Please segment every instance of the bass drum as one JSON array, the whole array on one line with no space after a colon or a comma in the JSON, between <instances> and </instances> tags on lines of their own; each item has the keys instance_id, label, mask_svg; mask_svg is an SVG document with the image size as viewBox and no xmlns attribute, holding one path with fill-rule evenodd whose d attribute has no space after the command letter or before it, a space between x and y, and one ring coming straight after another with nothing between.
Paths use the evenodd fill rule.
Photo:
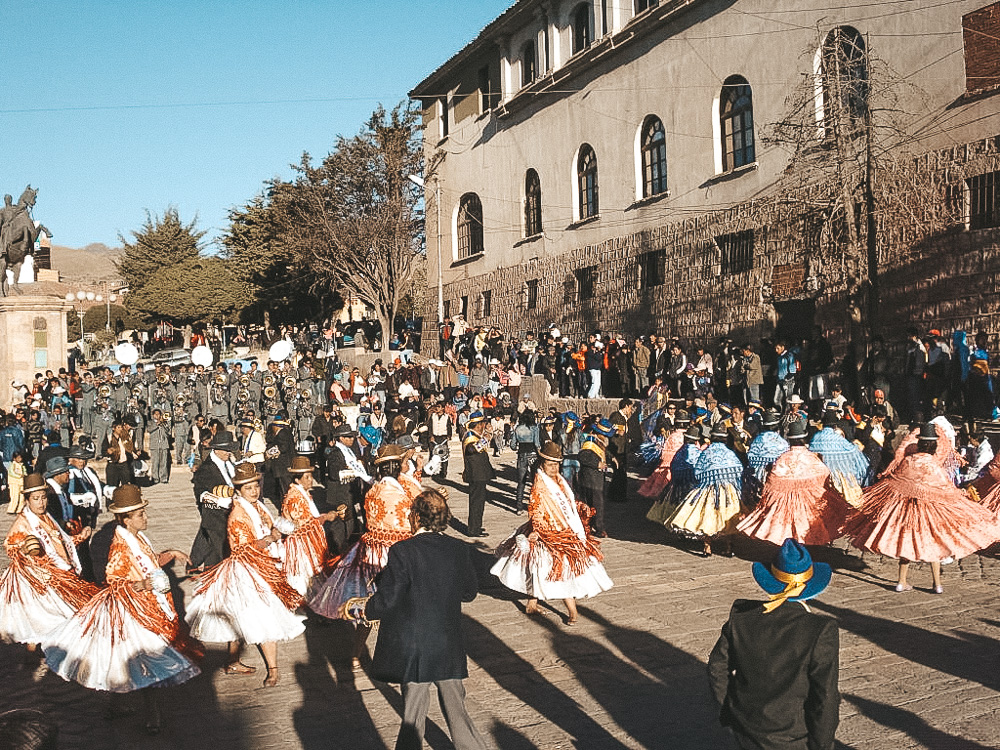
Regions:
<instances>
[{"instance_id":1,"label":"bass drum","mask_svg":"<svg viewBox=\"0 0 1000 750\"><path fill-rule=\"evenodd\" d=\"M191 360L193 364L207 368L212 366L214 359L211 349L207 346L199 345L192 350L191 356Z\"/></svg>"}]
</instances>

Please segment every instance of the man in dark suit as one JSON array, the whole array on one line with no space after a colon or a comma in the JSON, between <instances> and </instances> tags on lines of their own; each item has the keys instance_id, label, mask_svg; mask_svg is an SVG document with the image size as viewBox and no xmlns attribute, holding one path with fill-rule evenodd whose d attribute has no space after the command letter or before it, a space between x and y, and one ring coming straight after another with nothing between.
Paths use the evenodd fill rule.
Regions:
<instances>
[{"instance_id":1,"label":"man in dark suit","mask_svg":"<svg viewBox=\"0 0 1000 750\"><path fill-rule=\"evenodd\" d=\"M487 422L485 415L480 412L473 412L466 423L469 430L463 439L463 452L465 469L463 476L464 480L469 483L469 516L467 537L485 537L489 534L483 529L482 524L488 482L495 478L495 472L489 458L489 438L486 434Z\"/></svg>"},{"instance_id":2,"label":"man in dark suit","mask_svg":"<svg viewBox=\"0 0 1000 750\"><path fill-rule=\"evenodd\" d=\"M627 469L630 447L629 422L635 410L634 404L630 398L622 398L619 402L619 409L609 418L616 432L609 439L607 450L607 464L613 468L612 478L608 490L608 499L614 502L625 502L627 498Z\"/></svg>"},{"instance_id":3,"label":"man in dark suit","mask_svg":"<svg viewBox=\"0 0 1000 750\"><path fill-rule=\"evenodd\" d=\"M812 612L804 602L822 593L832 578L829 565L813 562L804 546L788 538L770 567L754 562L753 575L760 586L771 596L769 602L737 600L709 658L708 670L712 690L721 707L721 723L731 728L741 750L832 750L839 718L839 634L836 620Z\"/></svg>"},{"instance_id":4,"label":"man in dark suit","mask_svg":"<svg viewBox=\"0 0 1000 750\"><path fill-rule=\"evenodd\" d=\"M337 555L345 551L352 535L360 530L360 521L363 517L363 506L366 489L374 481L355 450L357 433L347 424L340 424L330 432L334 442L330 448L326 464L327 475L325 505L327 510L336 510L345 506L345 516L326 524L328 543L332 552Z\"/></svg>"},{"instance_id":5,"label":"man in dark suit","mask_svg":"<svg viewBox=\"0 0 1000 750\"><path fill-rule=\"evenodd\" d=\"M395 750L421 750L432 683L437 686L440 704L457 750L485 750L486 746L466 710L463 680L468 676L466 654L461 631L461 603L473 600L477 594L477 581L467 544L444 534L451 517L445 498L438 491L428 490L415 499L409 518L415 536L391 546L387 564L378 577L376 593L367 600L363 610L366 620L380 620L379 636L372 662L372 676L378 680L400 684L404 703L403 719Z\"/></svg>"},{"instance_id":6,"label":"man in dark suit","mask_svg":"<svg viewBox=\"0 0 1000 750\"><path fill-rule=\"evenodd\" d=\"M210 442L211 451L193 475L194 493L201 517L201 523L191 549L189 571L202 569L217 564L229 554L227 524L232 501L232 492L218 492L219 487L232 488L235 468L231 460L232 454L238 447L228 430L219 429Z\"/></svg>"}]
</instances>

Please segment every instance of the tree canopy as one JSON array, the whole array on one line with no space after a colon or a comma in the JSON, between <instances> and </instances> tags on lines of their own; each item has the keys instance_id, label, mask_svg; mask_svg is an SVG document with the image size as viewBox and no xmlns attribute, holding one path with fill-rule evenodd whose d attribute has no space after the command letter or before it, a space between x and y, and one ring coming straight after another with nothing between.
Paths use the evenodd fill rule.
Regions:
<instances>
[{"instance_id":1,"label":"tree canopy","mask_svg":"<svg viewBox=\"0 0 1000 750\"><path fill-rule=\"evenodd\" d=\"M120 235L124 248L118 269L129 290L125 298L126 309L146 323L165 319L181 324L220 319L231 319L240 307L243 292L228 264L223 259L202 254L202 242L205 232L195 228L195 220L184 224L175 207L168 207L160 217L147 213L142 229L132 232L132 242Z\"/></svg>"},{"instance_id":2,"label":"tree canopy","mask_svg":"<svg viewBox=\"0 0 1000 750\"><path fill-rule=\"evenodd\" d=\"M409 294L423 254L423 218L419 208L420 192L407 176L423 174L424 168L416 108L402 103L389 112L380 106L354 137L338 137L332 151L317 164L307 152L293 167L297 175L290 181L270 180L264 193L230 214L231 226L223 242L230 259L236 261L245 291L261 304L275 306L274 290L298 290L299 301L308 287L314 299L330 302L331 295L359 298L373 307L386 332Z\"/></svg>"}]
</instances>

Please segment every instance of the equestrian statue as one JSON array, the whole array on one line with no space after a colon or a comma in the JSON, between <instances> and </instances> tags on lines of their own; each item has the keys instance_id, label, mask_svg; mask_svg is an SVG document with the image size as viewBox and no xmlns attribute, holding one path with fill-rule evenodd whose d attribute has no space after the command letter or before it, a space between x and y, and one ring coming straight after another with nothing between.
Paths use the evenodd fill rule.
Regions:
<instances>
[{"instance_id":1,"label":"equestrian statue","mask_svg":"<svg viewBox=\"0 0 1000 750\"><path fill-rule=\"evenodd\" d=\"M13 276L13 289L21 294L18 280L20 270L26 255L33 251L35 242L42 231L50 238L53 234L43 225L35 226L31 211L35 204L38 190L28 185L20 197L17 203L12 205L12 195L4 195L4 205L0 210L0 292L4 296L8 296L7 268L11 269Z\"/></svg>"}]
</instances>

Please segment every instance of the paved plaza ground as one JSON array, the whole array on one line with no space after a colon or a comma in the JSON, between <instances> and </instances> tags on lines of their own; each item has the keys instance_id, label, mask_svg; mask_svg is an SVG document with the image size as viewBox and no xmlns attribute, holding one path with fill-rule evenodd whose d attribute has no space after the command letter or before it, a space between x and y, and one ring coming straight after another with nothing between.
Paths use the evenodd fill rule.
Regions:
<instances>
[{"instance_id":1,"label":"paved plaza ground","mask_svg":"<svg viewBox=\"0 0 1000 750\"><path fill-rule=\"evenodd\" d=\"M767 558L773 550L742 540L735 559L697 557L694 547L672 543L665 530L645 520L647 500L609 505L605 565L616 587L580 606L580 625L564 626L560 601L545 618L528 618L522 601L489 576L493 547L523 520L509 512L514 476L511 452L505 453L485 516L490 536L474 547L482 594L464 609L470 675L466 683L470 711L492 746L503 750L653 748L696 750L734 747L719 727L704 665L734 599L761 595L750 575L750 560ZM1000 563L994 555L974 556L944 568L944 595L930 594L930 570L916 565L910 575L916 591L895 594L896 561L861 554L840 542L815 554L835 567L832 584L814 607L837 618L841 629L841 720L837 747L861 750L923 748L934 750L986 750L1000 747ZM398 687L376 682L349 669L350 627L343 623L309 625L304 636L278 647L283 682L273 690L262 689L263 668L255 676L225 676L223 646L210 646L200 678L163 692L164 732L152 738L145 735L137 698L130 695L116 705L121 714L106 719L109 699L49 674L20 669L21 648L0 645L0 711L22 706L42 709L60 723L63 750L165 749L210 750L286 748L376 750L393 746L402 704ZM188 550L199 522L187 469L176 469L169 483L147 489L153 545ZM426 744L436 750L450 747L443 718L434 704ZM447 482L458 521L465 521L467 499L460 484ZM455 478L461 463L455 443L451 472ZM0 513L0 533L6 534L12 517ZM254 650L245 660L262 668L262 660ZM193 582L182 581L181 588L189 599Z\"/></svg>"}]
</instances>

